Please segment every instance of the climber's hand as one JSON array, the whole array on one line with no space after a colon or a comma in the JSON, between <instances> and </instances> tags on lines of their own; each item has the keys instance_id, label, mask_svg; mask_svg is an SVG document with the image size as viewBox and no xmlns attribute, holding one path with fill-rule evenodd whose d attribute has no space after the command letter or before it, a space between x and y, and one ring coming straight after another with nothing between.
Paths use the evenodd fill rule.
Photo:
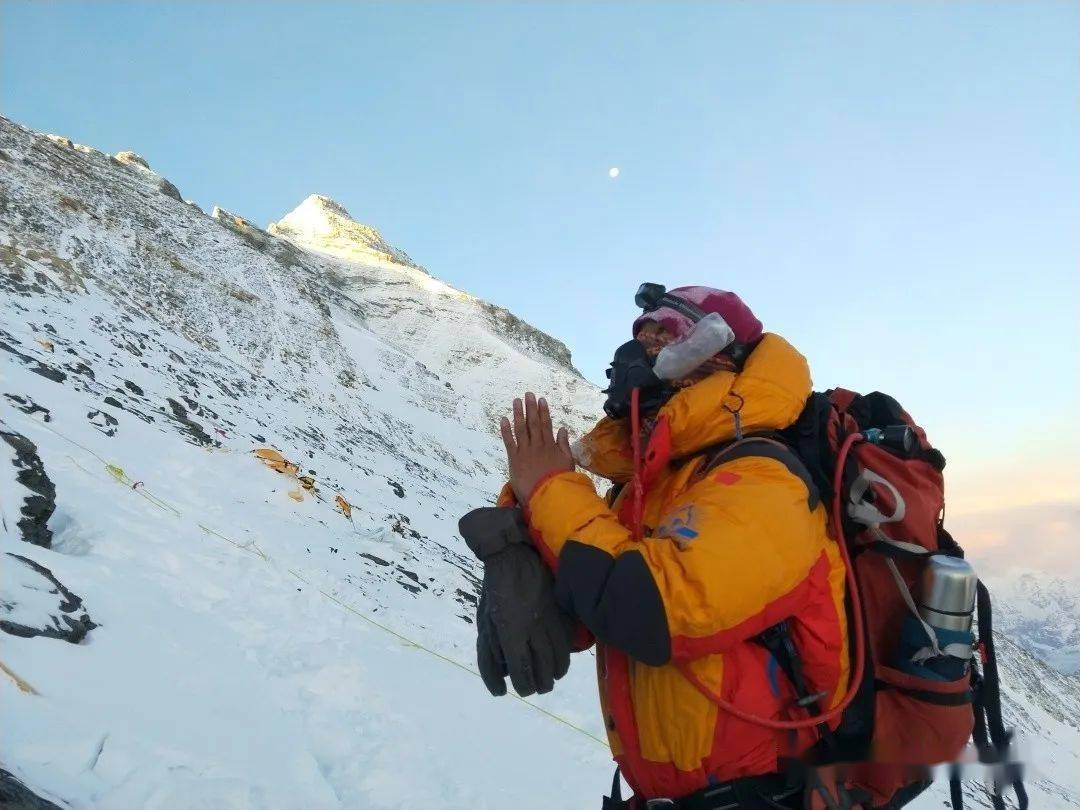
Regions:
<instances>
[{"instance_id":1,"label":"climber's hand","mask_svg":"<svg viewBox=\"0 0 1080 810\"><path fill-rule=\"evenodd\" d=\"M525 394L524 401L516 398L513 403L513 423L505 416L501 421L500 428L508 458L511 484L519 502L524 505L537 485L546 477L554 473L574 470L575 464L570 450L568 434L564 427L554 434L548 403L542 398L538 401L534 394L530 392Z\"/></svg>"}]
</instances>

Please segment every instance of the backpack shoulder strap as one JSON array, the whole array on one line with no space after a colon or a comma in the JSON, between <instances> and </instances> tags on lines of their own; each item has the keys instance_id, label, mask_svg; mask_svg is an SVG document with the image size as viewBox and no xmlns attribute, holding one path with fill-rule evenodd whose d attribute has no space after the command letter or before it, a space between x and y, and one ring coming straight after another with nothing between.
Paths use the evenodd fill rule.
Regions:
<instances>
[{"instance_id":1,"label":"backpack shoulder strap","mask_svg":"<svg viewBox=\"0 0 1080 810\"><path fill-rule=\"evenodd\" d=\"M796 453L786 444L774 438L763 436L750 436L707 452L706 461L701 470L702 475L723 463L746 457L764 457L780 462L787 468L790 473L800 479L806 487L808 492L807 501L809 510L813 511L821 501L819 490L806 466Z\"/></svg>"}]
</instances>

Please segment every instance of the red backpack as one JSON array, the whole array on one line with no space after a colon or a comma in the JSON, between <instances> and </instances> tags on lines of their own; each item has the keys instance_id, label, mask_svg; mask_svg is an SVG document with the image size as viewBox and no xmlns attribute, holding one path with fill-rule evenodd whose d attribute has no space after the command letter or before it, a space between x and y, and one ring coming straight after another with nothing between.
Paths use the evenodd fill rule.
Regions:
<instances>
[{"instance_id":1,"label":"red backpack","mask_svg":"<svg viewBox=\"0 0 1080 810\"><path fill-rule=\"evenodd\" d=\"M782 720L756 716L719 697L684 667L686 678L728 714L780 732L817 728L819 737L805 774L810 808L892 810L903 807L932 784L932 766L960 761L971 738L981 763L995 766L994 789L988 794L995 810L1004 810L1003 789L1012 787L1020 810L1029 805L1019 765L1008 756L1012 735L1002 722L989 593L963 560L963 551L944 528L944 456L930 444L924 432L892 397L876 392L864 396L841 388L812 394L796 423L778 434L743 436L711 453L708 466L735 455L765 455L781 460L831 507L830 530L846 565L848 626L852 652L851 681L844 696L823 713L800 672L797 653L784 621L760 634L757 640L765 645L794 686L804 716ZM932 626L921 614L930 605L917 603L923 571L929 568L965 573L965 609L951 613L935 603L930 613L940 619L962 618L957 627ZM949 776L952 807L959 810L963 803L958 766ZM970 622L976 613L978 640Z\"/></svg>"},{"instance_id":2,"label":"red backpack","mask_svg":"<svg viewBox=\"0 0 1080 810\"><path fill-rule=\"evenodd\" d=\"M967 650L950 649L951 663L960 667L954 680L921 676L922 667L910 665L900 648L913 620L916 634L933 630L919 616L913 596L931 554L962 558L964 552L944 528L943 455L930 444L924 432L892 397L876 392L865 396L842 389L812 394L798 422L781 433L781 440L796 453L825 502L831 504L831 530L841 545L849 570L848 616L853 642L853 679L832 742L841 804L890 809L901 807L931 785L930 765L958 762L972 736L981 762L999 766L991 799L995 808L1004 808L1002 789L1013 786L1021 810L1028 805L1018 765L1008 763L1011 733L1002 723L988 590L979 582L976 593L978 644L970 635ZM963 806L958 770L954 768L950 786L953 808ZM935 639L926 655L944 654Z\"/></svg>"}]
</instances>

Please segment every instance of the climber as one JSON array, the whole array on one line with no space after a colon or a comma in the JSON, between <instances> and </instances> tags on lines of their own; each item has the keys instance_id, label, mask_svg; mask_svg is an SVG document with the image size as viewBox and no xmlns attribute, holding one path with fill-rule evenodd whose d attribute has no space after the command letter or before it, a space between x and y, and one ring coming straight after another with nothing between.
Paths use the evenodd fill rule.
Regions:
<instances>
[{"instance_id":1,"label":"climber","mask_svg":"<svg viewBox=\"0 0 1080 810\"><path fill-rule=\"evenodd\" d=\"M719 695L751 716L782 720L822 714L845 698L849 675L843 560L827 533L826 511L801 462L776 442L737 440L768 435L795 423L812 390L807 360L781 336L769 333L736 294L704 287L665 288L646 283L635 299L644 312L633 324L633 339L617 349L610 371L604 419L572 448L565 428L554 434L548 402L527 392L500 424L511 478L494 507L478 509L461 518L460 533L485 568L477 619L479 669L491 694L505 694L505 675L521 695L549 691L569 666L569 654L595 644L601 706L613 756L636 798L622 802L618 776L604 807L738 808L803 807L805 770L788 765L826 746L837 719L787 732L748 721L721 710L712 696ZM613 482L606 498L597 494L592 480L577 468Z\"/></svg>"}]
</instances>

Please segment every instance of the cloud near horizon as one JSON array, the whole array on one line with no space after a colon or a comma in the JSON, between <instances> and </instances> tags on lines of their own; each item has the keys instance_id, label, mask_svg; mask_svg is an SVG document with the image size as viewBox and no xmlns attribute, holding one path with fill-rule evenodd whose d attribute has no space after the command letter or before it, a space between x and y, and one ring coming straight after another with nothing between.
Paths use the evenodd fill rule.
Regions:
<instances>
[{"instance_id":1,"label":"cloud near horizon","mask_svg":"<svg viewBox=\"0 0 1080 810\"><path fill-rule=\"evenodd\" d=\"M965 549L976 568L985 574L1001 577L1027 571L1037 572L1055 578L1080 580L1080 499L1031 504L1023 506L975 511L953 516L946 515L946 525L952 535Z\"/></svg>"}]
</instances>

